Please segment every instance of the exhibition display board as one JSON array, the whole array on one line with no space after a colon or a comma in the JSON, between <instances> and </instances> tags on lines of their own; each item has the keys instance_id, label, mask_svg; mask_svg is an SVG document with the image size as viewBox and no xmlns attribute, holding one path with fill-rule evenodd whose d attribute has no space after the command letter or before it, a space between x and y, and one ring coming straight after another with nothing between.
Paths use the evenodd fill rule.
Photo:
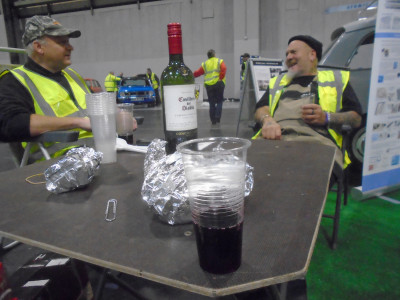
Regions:
<instances>
[{"instance_id":1,"label":"exhibition display board","mask_svg":"<svg viewBox=\"0 0 400 300\"><path fill-rule=\"evenodd\" d=\"M368 113L362 185L362 192L381 191L400 184L400 45L400 7L398 1L385 0L379 1L376 25L375 39L369 96Z\"/></svg>"},{"instance_id":2,"label":"exhibition display board","mask_svg":"<svg viewBox=\"0 0 400 300\"><path fill-rule=\"evenodd\" d=\"M246 69L240 97L240 107L236 136L248 137L254 132L248 131L254 123L254 116L256 104L261 98L267 89L269 84L270 79L278 75L283 69L283 60L279 59L257 58L252 58L248 60L248 66Z\"/></svg>"}]
</instances>

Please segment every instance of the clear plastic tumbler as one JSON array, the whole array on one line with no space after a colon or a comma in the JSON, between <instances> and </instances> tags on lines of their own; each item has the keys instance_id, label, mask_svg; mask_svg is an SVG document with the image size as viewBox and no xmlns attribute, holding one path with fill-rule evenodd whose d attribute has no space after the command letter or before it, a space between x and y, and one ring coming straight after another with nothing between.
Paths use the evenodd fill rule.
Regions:
<instances>
[{"instance_id":1,"label":"clear plastic tumbler","mask_svg":"<svg viewBox=\"0 0 400 300\"><path fill-rule=\"evenodd\" d=\"M178 145L177 149L182 155L189 196L190 205L196 238L199 261L202 269L211 273L220 274L230 273L238 269L241 263L242 239L244 212L244 202L247 148L252 144L249 140L231 137L214 137L187 141Z\"/></svg>"},{"instance_id":2,"label":"clear plastic tumbler","mask_svg":"<svg viewBox=\"0 0 400 300\"><path fill-rule=\"evenodd\" d=\"M86 107L91 123L95 146L96 151L103 153L103 158L101 163L112 163L117 161L116 142L116 94L104 92L102 93L86 94Z\"/></svg>"}]
</instances>

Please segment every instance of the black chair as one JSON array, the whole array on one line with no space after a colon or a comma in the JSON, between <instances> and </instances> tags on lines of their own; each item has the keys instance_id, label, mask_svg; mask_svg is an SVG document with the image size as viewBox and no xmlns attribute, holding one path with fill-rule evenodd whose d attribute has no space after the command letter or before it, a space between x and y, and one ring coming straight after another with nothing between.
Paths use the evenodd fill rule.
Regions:
<instances>
[{"instance_id":1,"label":"black chair","mask_svg":"<svg viewBox=\"0 0 400 300\"><path fill-rule=\"evenodd\" d=\"M330 243L331 249L336 249L338 236L340 216L342 197L344 205L347 205L348 195L348 167L344 169L340 168L339 166L335 165L333 170L332 175L335 176L335 181L336 187L330 187L330 191L336 191L336 198L335 211L333 215L323 214L323 217L329 218L333 219L333 229L331 238ZM343 125L342 130L343 142L341 151L344 161L346 149L348 148L349 136L352 129L349 125Z\"/></svg>"},{"instance_id":2,"label":"black chair","mask_svg":"<svg viewBox=\"0 0 400 300\"><path fill-rule=\"evenodd\" d=\"M59 142L63 143L74 142L78 140L79 132L77 131L54 131L50 132L47 132L43 134L29 139L24 141L28 143L25 148L22 147L21 142L13 142L8 144L12 153L14 161L17 167L22 167L28 164L29 162L30 149L34 144L38 145L44 157L48 160L51 158L43 143L48 142ZM17 241L12 241L8 243L4 243L4 238L0 236L0 249L5 251L10 249L14 247L20 243Z\"/></svg>"},{"instance_id":3,"label":"black chair","mask_svg":"<svg viewBox=\"0 0 400 300\"><path fill-rule=\"evenodd\" d=\"M9 146L16 164L21 168L29 163L29 159L31 147L35 144L37 144L42 153L46 160L48 160L51 158L43 143L50 142L56 142L65 143L74 142L78 140L79 135L79 131L50 131L24 141L22 141L27 143L25 148L22 147L21 142L15 142L9 143Z\"/></svg>"}]
</instances>

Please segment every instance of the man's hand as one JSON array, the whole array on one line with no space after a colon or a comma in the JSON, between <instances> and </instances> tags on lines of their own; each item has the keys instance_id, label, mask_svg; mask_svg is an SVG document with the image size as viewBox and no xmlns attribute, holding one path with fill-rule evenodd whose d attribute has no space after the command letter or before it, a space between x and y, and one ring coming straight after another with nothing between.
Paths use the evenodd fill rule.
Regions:
<instances>
[{"instance_id":1,"label":"man's hand","mask_svg":"<svg viewBox=\"0 0 400 300\"><path fill-rule=\"evenodd\" d=\"M269 116L263 119L262 133L262 137L266 139L276 140L280 140L281 138L281 128L279 124L273 120L273 118Z\"/></svg>"},{"instance_id":2,"label":"man's hand","mask_svg":"<svg viewBox=\"0 0 400 300\"><path fill-rule=\"evenodd\" d=\"M87 131L92 131L90 120L88 117L84 117L86 118L79 118L78 121L78 128L80 128Z\"/></svg>"},{"instance_id":3,"label":"man's hand","mask_svg":"<svg viewBox=\"0 0 400 300\"><path fill-rule=\"evenodd\" d=\"M255 114L255 118L258 123L262 124L261 135L262 137L266 139L279 140L281 139L281 128L279 124L270 116L270 111L268 106L263 106L258 108Z\"/></svg>"},{"instance_id":4,"label":"man's hand","mask_svg":"<svg viewBox=\"0 0 400 300\"><path fill-rule=\"evenodd\" d=\"M360 127L362 119L360 115L354 111L348 111L346 112L342 112L330 113L329 127L336 130L340 131L342 126L346 124L352 126L350 127L355 128ZM320 105L316 104L307 104L302 107L302 117L304 121L308 124L323 126L327 125L326 114L322 109Z\"/></svg>"},{"instance_id":5,"label":"man's hand","mask_svg":"<svg viewBox=\"0 0 400 300\"><path fill-rule=\"evenodd\" d=\"M326 115L324 111L322 109L320 105L316 104L307 104L303 106L302 107L302 114L301 116L304 121L308 124L317 125L322 126L326 124Z\"/></svg>"},{"instance_id":6,"label":"man's hand","mask_svg":"<svg viewBox=\"0 0 400 300\"><path fill-rule=\"evenodd\" d=\"M137 121L134 117L133 119L133 130L134 132L137 128Z\"/></svg>"}]
</instances>

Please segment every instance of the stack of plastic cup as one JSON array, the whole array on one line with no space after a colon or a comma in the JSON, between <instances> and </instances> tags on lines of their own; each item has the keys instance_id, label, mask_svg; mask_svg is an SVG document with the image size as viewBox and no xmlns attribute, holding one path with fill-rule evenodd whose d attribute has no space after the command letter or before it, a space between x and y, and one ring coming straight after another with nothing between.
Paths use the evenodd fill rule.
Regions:
<instances>
[{"instance_id":1,"label":"stack of plastic cup","mask_svg":"<svg viewBox=\"0 0 400 300\"><path fill-rule=\"evenodd\" d=\"M90 118L96 151L103 153L103 158L101 163L112 163L117 161L116 146L116 93L103 92L103 93L86 94L86 102L87 112Z\"/></svg>"}]
</instances>

